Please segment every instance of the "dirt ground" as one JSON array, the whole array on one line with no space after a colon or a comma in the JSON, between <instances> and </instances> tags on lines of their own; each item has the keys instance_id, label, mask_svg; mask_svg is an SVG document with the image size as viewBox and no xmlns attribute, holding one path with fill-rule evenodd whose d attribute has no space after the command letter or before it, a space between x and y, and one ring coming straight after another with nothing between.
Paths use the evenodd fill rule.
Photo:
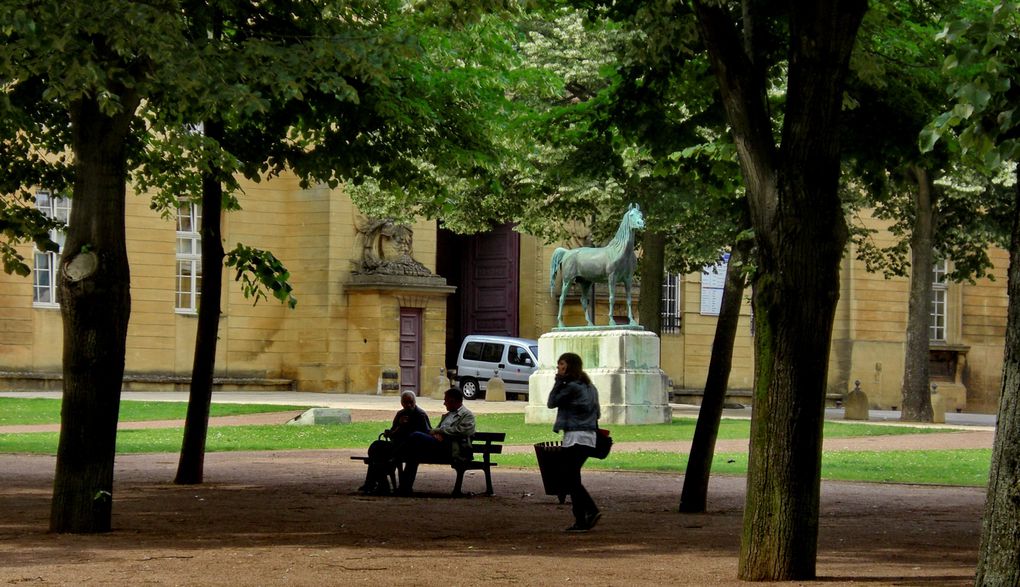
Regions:
<instances>
[{"instance_id":1,"label":"dirt ground","mask_svg":"<svg viewBox=\"0 0 1020 587\"><path fill-rule=\"evenodd\" d=\"M368 497L356 493L366 468L348 457L365 451L329 450L208 454L203 486L173 486L177 454L118 456L115 480L113 531L102 535L55 535L47 532L54 458L0 454L0 585L444 585L736 585L744 478L715 476L711 481L708 513L694 516L676 513L683 478L674 474L584 471L585 484L605 514L597 527L588 534L564 534L572 519L568 505L544 494L538 472L498 466L493 472L496 496L449 497L455 475L448 467L422 466L413 497ZM975 488L826 482L822 485L816 585L967 585L973 582L984 490ZM834 440L829 449L889 450L898 448L991 446L992 432L982 431L928 435ZM468 472L464 491L485 492L481 472ZM355 419L389 419L390 414L364 412ZM247 421L280 421L277 415L255 417ZM619 444L613 450L634 450L646 446ZM684 451L683 442L665 446ZM741 450L721 443L719 450Z\"/></svg>"}]
</instances>

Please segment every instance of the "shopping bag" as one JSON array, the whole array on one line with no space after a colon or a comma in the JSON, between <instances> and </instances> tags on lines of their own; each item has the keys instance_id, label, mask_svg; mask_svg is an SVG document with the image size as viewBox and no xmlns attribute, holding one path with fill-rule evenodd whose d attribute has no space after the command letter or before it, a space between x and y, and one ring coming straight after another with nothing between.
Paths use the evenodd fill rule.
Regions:
<instances>
[{"instance_id":1,"label":"shopping bag","mask_svg":"<svg viewBox=\"0 0 1020 587\"><path fill-rule=\"evenodd\" d=\"M613 444L612 438L608 429L598 428L596 431L596 445L592 457L599 459L606 459L610 452Z\"/></svg>"}]
</instances>

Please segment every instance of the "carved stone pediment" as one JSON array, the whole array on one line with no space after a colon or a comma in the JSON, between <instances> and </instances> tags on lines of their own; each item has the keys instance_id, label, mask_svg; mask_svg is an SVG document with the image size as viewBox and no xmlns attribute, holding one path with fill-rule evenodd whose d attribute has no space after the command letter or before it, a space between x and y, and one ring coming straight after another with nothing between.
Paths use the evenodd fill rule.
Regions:
<instances>
[{"instance_id":1,"label":"carved stone pediment","mask_svg":"<svg viewBox=\"0 0 1020 587\"><path fill-rule=\"evenodd\" d=\"M362 216L356 216L355 225L357 231L355 256L353 273L361 275L384 275L428 277L433 275L428 268L413 258L413 232L410 227L400 224L389 218L380 219Z\"/></svg>"}]
</instances>

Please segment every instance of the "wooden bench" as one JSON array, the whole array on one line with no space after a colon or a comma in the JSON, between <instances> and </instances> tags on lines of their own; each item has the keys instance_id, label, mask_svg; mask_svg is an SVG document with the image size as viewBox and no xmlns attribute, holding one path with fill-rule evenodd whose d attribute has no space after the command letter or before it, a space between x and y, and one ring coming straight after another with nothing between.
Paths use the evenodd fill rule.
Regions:
<instances>
[{"instance_id":1,"label":"wooden bench","mask_svg":"<svg viewBox=\"0 0 1020 587\"><path fill-rule=\"evenodd\" d=\"M458 473L452 495L457 496L463 496L462 488L464 473L469 470L484 470L486 485L486 495L493 495L494 491L491 479L491 468L498 465L490 459L492 454L502 454L502 443L505 439L505 432L476 432L472 437L472 443L473 461L421 461L419 465L431 464L448 465ZM388 474L392 488L396 489L398 470L393 469ZM369 456L351 456L351 460L357 460L368 464Z\"/></svg>"}]
</instances>

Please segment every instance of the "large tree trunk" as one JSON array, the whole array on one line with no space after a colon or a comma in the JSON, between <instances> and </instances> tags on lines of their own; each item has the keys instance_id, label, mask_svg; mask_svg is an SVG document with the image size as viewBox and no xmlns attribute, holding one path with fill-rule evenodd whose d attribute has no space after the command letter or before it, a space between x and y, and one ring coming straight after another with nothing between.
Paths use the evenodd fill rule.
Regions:
<instances>
[{"instance_id":1,"label":"large tree trunk","mask_svg":"<svg viewBox=\"0 0 1020 587\"><path fill-rule=\"evenodd\" d=\"M662 291L664 275L664 256L666 239L664 233L648 230L642 234L642 254L640 275L641 293L638 306L640 322L644 329L661 336L661 311Z\"/></svg>"},{"instance_id":2,"label":"large tree trunk","mask_svg":"<svg viewBox=\"0 0 1020 587\"><path fill-rule=\"evenodd\" d=\"M224 253L220 229L223 197L222 182L217 174L207 173L203 179L201 235L202 281L198 317L198 323L188 406L181 452L175 483L180 484L199 484L203 481L204 458L207 436L221 307L222 277ZM206 135L218 141L222 139L222 124L205 122Z\"/></svg>"},{"instance_id":3,"label":"large tree trunk","mask_svg":"<svg viewBox=\"0 0 1020 587\"><path fill-rule=\"evenodd\" d=\"M931 178L925 169L915 167L909 170L918 187L914 195L915 216L911 236L911 270L906 339L904 375L902 389L901 421L932 422L933 414L929 384L929 326L931 307L934 233L936 209L936 195Z\"/></svg>"},{"instance_id":4,"label":"large tree trunk","mask_svg":"<svg viewBox=\"0 0 1020 587\"><path fill-rule=\"evenodd\" d=\"M715 446L731 369L733 347L738 325L745 283L745 278L741 266L748 257L753 241L743 240L734 246L731 254L722 296L720 312L714 337L708 374L684 479L679 508L679 512L700 513L706 509L708 487Z\"/></svg>"},{"instance_id":5,"label":"large tree trunk","mask_svg":"<svg viewBox=\"0 0 1020 587\"><path fill-rule=\"evenodd\" d=\"M1020 169L1018 169L1008 276L1008 312L1002 384L999 403L996 435L993 446L989 485L982 525L982 535L975 584L979 586L1020 585Z\"/></svg>"},{"instance_id":6,"label":"large tree trunk","mask_svg":"<svg viewBox=\"0 0 1020 587\"><path fill-rule=\"evenodd\" d=\"M73 204L58 280L63 328L63 398L50 524L51 531L79 533L104 532L111 528L114 459L118 417L130 307L129 270L125 241L126 141L137 100L128 92L121 93L122 112L109 117L94 99L84 99L72 105L71 114L75 164Z\"/></svg>"},{"instance_id":7,"label":"large tree trunk","mask_svg":"<svg viewBox=\"0 0 1020 587\"><path fill-rule=\"evenodd\" d=\"M849 57L867 4L865 0L800 1L788 5L789 39L787 93L780 147L775 146L766 90L754 49L746 50L726 6L697 0L694 4L702 36L717 78L746 185L757 246L757 272L754 280L755 340L755 380L746 501L738 575L745 580L803 580L815 578L821 458L821 439L832 324L839 293L839 266L848 235L837 190L840 168L838 124Z\"/></svg>"}]
</instances>

